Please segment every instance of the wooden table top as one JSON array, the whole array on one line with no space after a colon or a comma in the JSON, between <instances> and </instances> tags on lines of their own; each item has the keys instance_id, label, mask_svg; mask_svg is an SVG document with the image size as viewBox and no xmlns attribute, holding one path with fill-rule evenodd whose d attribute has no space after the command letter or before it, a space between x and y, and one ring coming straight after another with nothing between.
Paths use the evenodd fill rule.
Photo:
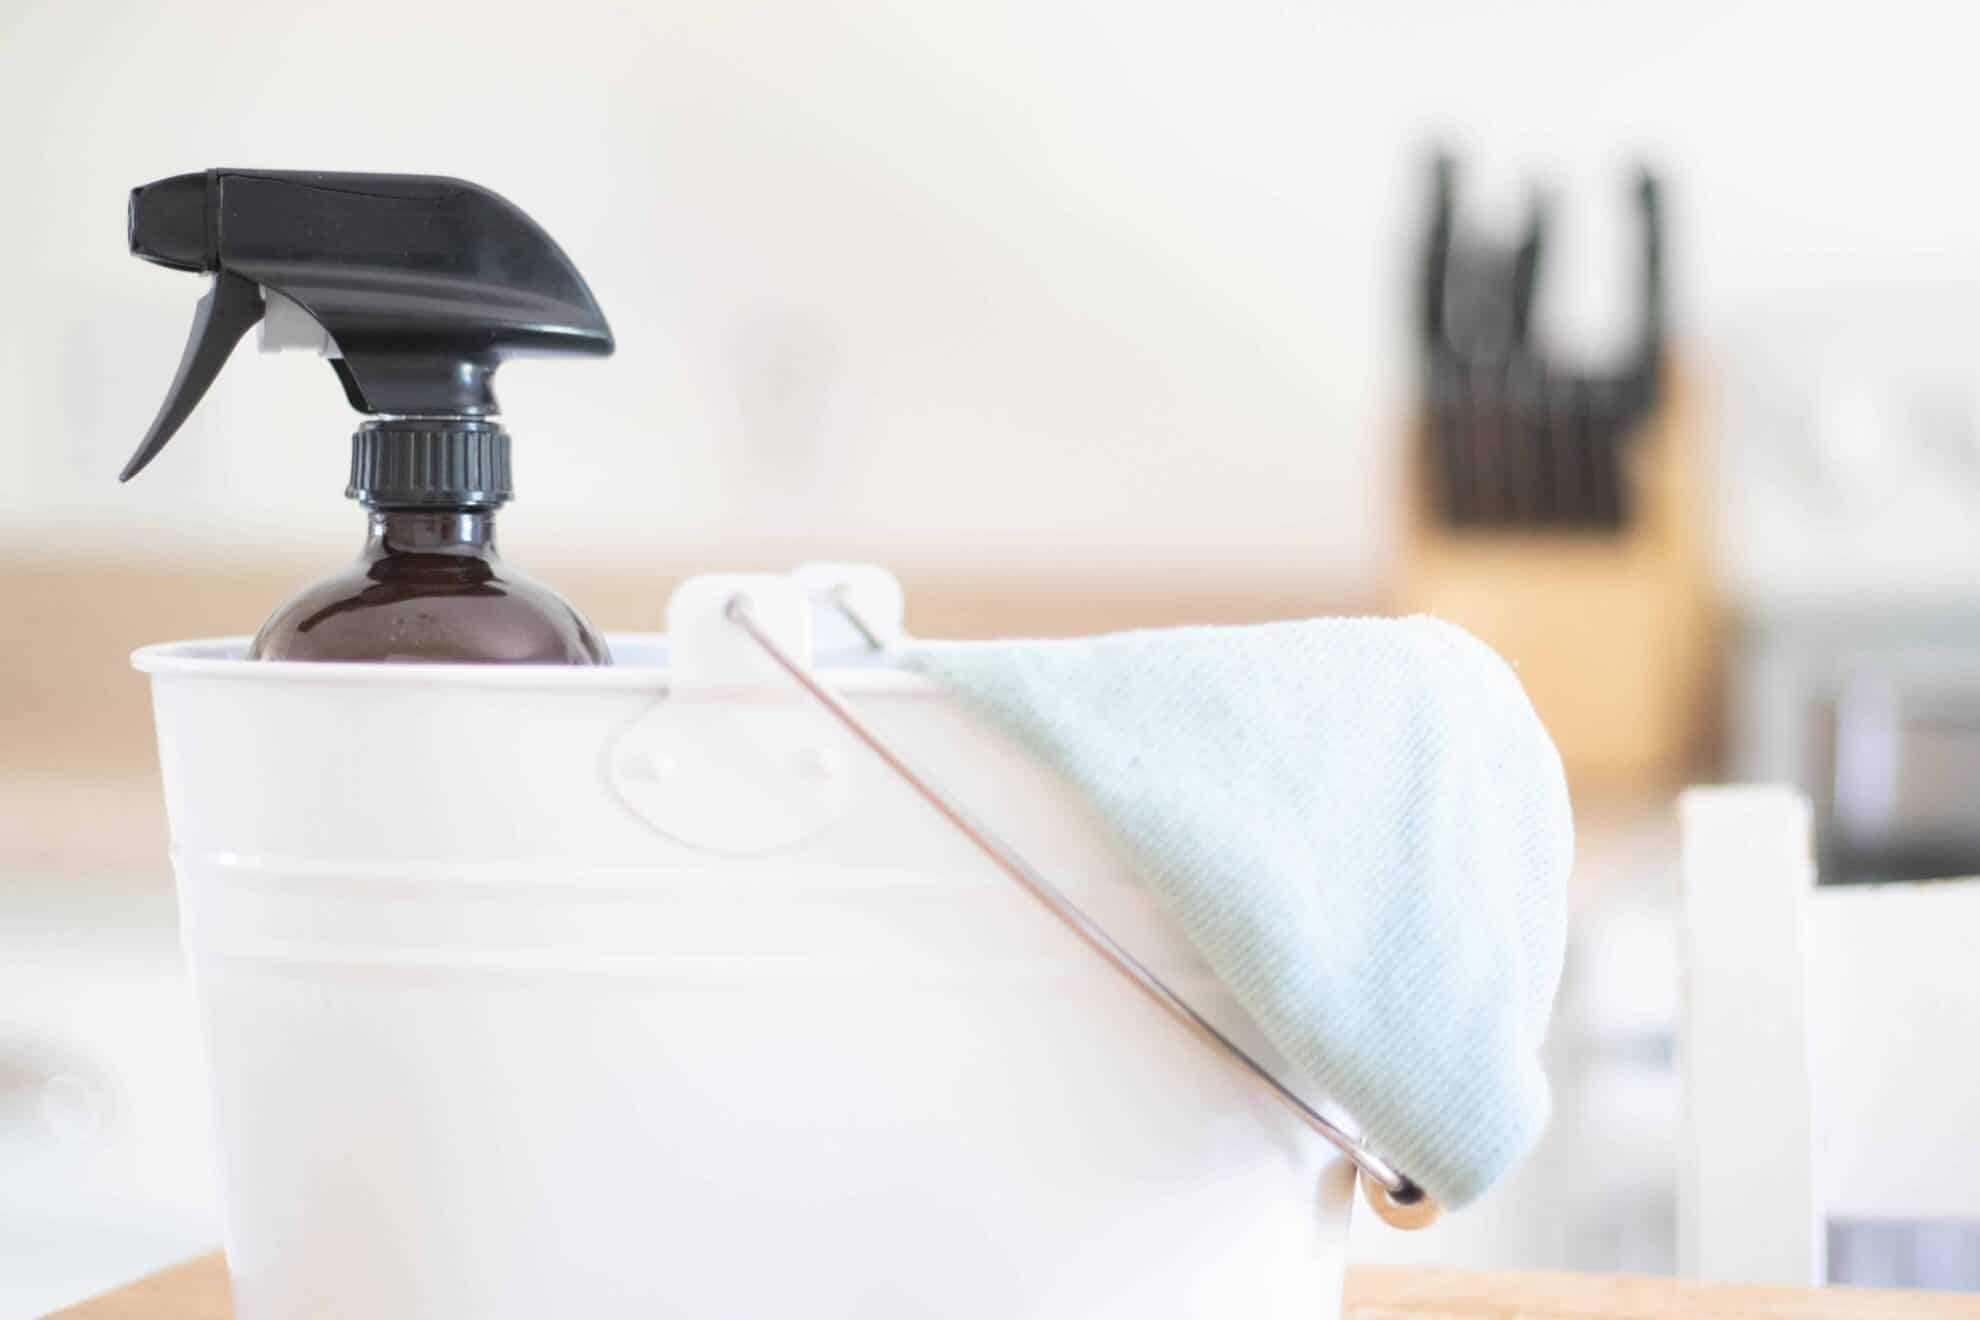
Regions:
<instances>
[{"instance_id":1,"label":"wooden table top","mask_svg":"<svg viewBox=\"0 0 1980 1320\"><path fill-rule=\"evenodd\" d=\"M1349 1268L1344 1310L1346 1320L1683 1320L1870 1320L1909 1320L1914 1317L1980 1317L1980 1295L1850 1288L1808 1288L1720 1284L1623 1275L1445 1270L1389 1266L1359 1266ZM232 1315L224 1259L214 1253L56 1314L48 1320L227 1320Z\"/></svg>"}]
</instances>

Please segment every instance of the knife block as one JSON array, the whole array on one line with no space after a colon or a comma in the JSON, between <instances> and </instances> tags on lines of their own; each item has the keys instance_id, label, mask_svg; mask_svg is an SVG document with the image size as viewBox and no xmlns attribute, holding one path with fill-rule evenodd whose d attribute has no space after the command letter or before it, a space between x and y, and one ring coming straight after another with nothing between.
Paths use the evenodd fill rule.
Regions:
<instances>
[{"instance_id":1,"label":"knife block","mask_svg":"<svg viewBox=\"0 0 1980 1320\"><path fill-rule=\"evenodd\" d=\"M1469 629L1511 662L1561 752L1571 783L1578 790L1634 789L1675 783L1703 757L1715 731L1719 626L1710 577L1698 458L1698 403L1696 390L1673 369L1664 402L1632 445L1626 472L1634 497L1633 516L1621 532L1452 528L1433 516L1421 443L1412 446L1400 572L1394 603L1402 612L1434 615Z\"/></svg>"}]
</instances>

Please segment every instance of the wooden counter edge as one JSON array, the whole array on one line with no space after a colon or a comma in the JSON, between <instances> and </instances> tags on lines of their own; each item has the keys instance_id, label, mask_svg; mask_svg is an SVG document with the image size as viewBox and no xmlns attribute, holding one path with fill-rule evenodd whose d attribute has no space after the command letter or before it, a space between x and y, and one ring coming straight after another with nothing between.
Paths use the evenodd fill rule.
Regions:
<instances>
[{"instance_id":1,"label":"wooden counter edge","mask_svg":"<svg viewBox=\"0 0 1980 1320\"><path fill-rule=\"evenodd\" d=\"M1866 1320L1870 1317L1980 1317L1980 1295L1855 1288L1807 1288L1713 1283L1617 1274L1478 1271L1362 1264L1348 1269L1343 1316L1348 1320L1646 1320ZM216 1252L53 1314L48 1320L228 1320L232 1310L224 1259Z\"/></svg>"},{"instance_id":2,"label":"wooden counter edge","mask_svg":"<svg viewBox=\"0 0 1980 1320\"><path fill-rule=\"evenodd\" d=\"M1734 1320L1803 1320L1866 1320L1870 1317L1980 1317L1980 1295L1915 1290L1758 1285L1594 1272L1477 1271L1407 1266L1360 1265L1348 1269L1343 1314L1349 1320L1609 1320Z\"/></svg>"},{"instance_id":3,"label":"wooden counter edge","mask_svg":"<svg viewBox=\"0 0 1980 1320\"><path fill-rule=\"evenodd\" d=\"M44 1319L71 1318L75 1320L230 1320L232 1312L230 1283L223 1254L216 1252L169 1268L83 1302L52 1313Z\"/></svg>"}]
</instances>

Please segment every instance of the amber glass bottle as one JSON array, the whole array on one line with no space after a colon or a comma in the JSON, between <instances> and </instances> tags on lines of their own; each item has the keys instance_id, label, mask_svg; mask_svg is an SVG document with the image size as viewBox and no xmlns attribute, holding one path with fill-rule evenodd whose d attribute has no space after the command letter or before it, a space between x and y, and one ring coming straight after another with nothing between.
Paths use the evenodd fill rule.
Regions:
<instances>
[{"instance_id":1,"label":"amber glass bottle","mask_svg":"<svg viewBox=\"0 0 1980 1320\"><path fill-rule=\"evenodd\" d=\"M511 492L508 435L492 422L369 422L354 438L350 494L368 509L369 535L355 564L300 591L269 618L252 643L250 657L269 660L561 664L592 665L610 663L604 638L562 596L507 567L497 552L494 517Z\"/></svg>"}]
</instances>

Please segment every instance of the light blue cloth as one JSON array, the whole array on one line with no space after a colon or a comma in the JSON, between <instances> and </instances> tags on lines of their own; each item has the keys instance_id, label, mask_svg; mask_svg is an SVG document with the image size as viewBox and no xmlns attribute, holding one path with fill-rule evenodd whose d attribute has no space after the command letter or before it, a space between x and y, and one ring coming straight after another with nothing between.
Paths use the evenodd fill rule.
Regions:
<instances>
[{"instance_id":1,"label":"light blue cloth","mask_svg":"<svg viewBox=\"0 0 1980 1320\"><path fill-rule=\"evenodd\" d=\"M1531 1149L1548 1116L1549 1093L1538 1057L1562 966L1572 827L1560 759L1509 665L1466 632L1431 618L1315 620L1248 627L1159 630L1068 641L912 644L902 663L939 681L1064 771L1112 822L1137 858L1142 875L1277 1049L1324 1095L1354 1115L1371 1145L1449 1208L1474 1200Z\"/></svg>"}]
</instances>

